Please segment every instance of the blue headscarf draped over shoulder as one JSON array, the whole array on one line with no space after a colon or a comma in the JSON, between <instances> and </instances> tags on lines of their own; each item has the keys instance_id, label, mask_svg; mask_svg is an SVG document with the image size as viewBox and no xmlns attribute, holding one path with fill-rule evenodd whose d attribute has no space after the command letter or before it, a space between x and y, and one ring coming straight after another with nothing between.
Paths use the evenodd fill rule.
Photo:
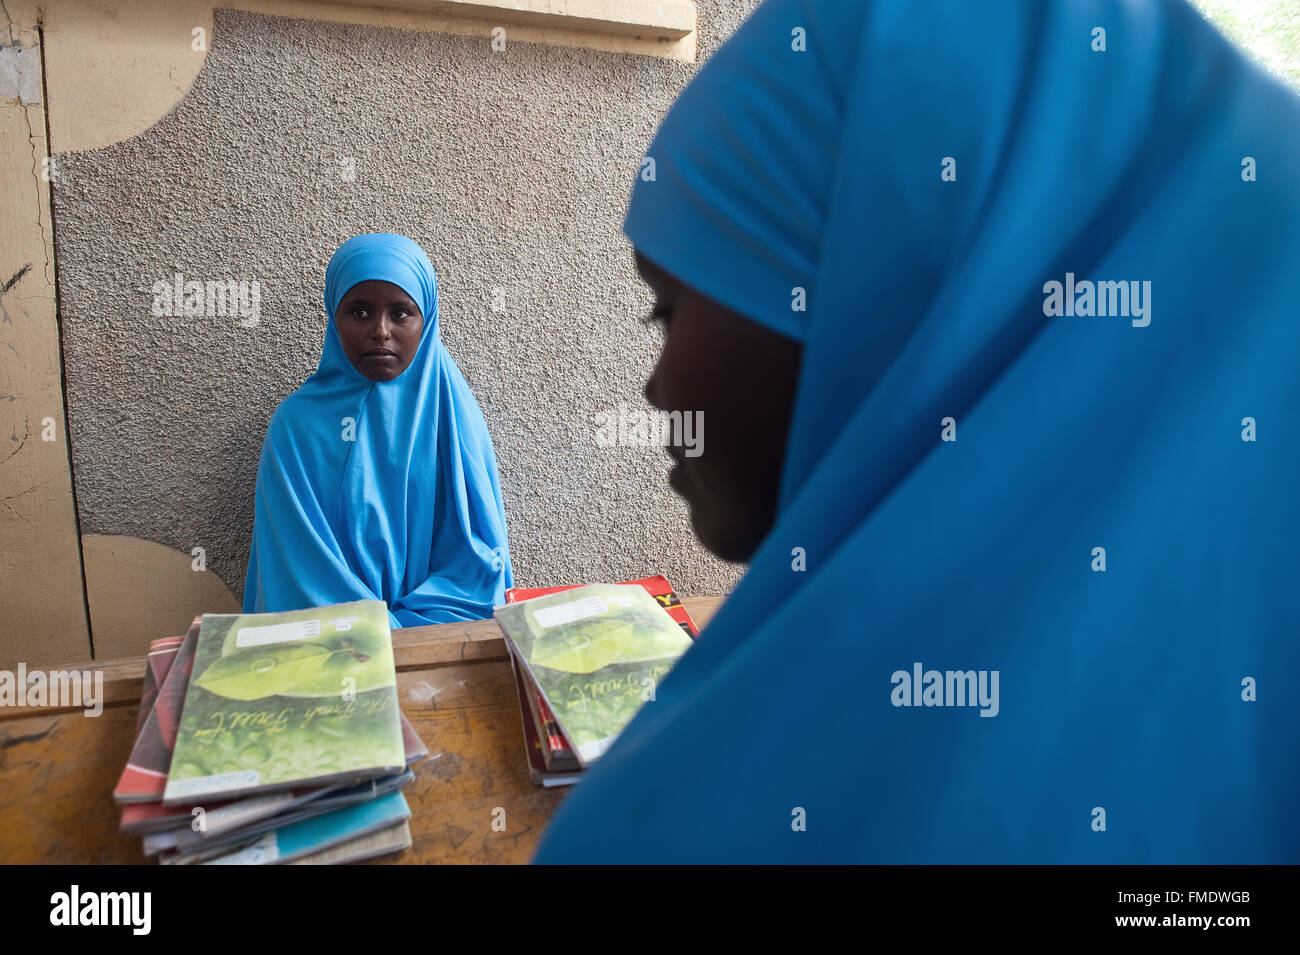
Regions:
<instances>
[{"instance_id":1,"label":"blue headscarf draped over shoulder","mask_svg":"<svg viewBox=\"0 0 1300 955\"><path fill-rule=\"evenodd\" d=\"M776 523L742 582L622 736L561 806L536 856L540 862L1298 863L1300 620L1300 100L1243 58L1188 5L1160 0L1037 1L768 0L696 75L650 145L657 177L636 182L624 229L643 255L707 295L804 345Z\"/></svg>"},{"instance_id":2,"label":"blue headscarf draped over shoulder","mask_svg":"<svg viewBox=\"0 0 1300 955\"><path fill-rule=\"evenodd\" d=\"M493 446L480 407L438 334L438 290L433 266L418 244L399 234L363 234L350 239L335 252L327 268L324 299L328 323L319 369L275 410L263 445L257 479L254 532L244 597L244 612L280 611L361 599L385 599L393 627L490 617L512 580L504 513ZM401 287L419 306L425 319L417 354L403 373L391 382L374 382L357 371L342 349L333 320L339 303L354 284L379 279Z\"/></svg>"}]
</instances>

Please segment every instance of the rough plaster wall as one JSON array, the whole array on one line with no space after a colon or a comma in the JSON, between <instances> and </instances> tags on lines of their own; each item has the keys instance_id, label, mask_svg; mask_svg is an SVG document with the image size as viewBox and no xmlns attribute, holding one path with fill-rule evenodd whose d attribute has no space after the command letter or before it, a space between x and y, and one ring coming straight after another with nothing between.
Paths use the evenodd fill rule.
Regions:
<instances>
[{"instance_id":1,"label":"rough plaster wall","mask_svg":"<svg viewBox=\"0 0 1300 955\"><path fill-rule=\"evenodd\" d=\"M636 278L620 226L629 187L658 121L699 64L518 43L495 55L484 38L413 33L217 10L207 61L189 94L162 122L139 136L106 149L60 157L55 193L57 247L72 452L82 532L135 535L182 550L204 546L209 567L241 596L251 531L256 464L264 430L275 406L316 368L325 329L322 289L325 264L338 243L359 231L403 231L426 247L440 276L440 332L482 405L499 459L517 585L539 585L667 572L684 594L728 592L740 569L713 559L693 539L685 506L665 483L668 459L660 449L601 449L593 440L594 414L626 402L645 408L640 390L657 354L658 333L640 323L651 297ZM260 281L260 321L249 329L231 317L154 318L151 285L180 271L187 279ZM745 19L757 0L700 2L700 62ZM340 176L344 156L355 159L355 180ZM493 288L503 289L506 311L492 310Z\"/></svg>"}]
</instances>

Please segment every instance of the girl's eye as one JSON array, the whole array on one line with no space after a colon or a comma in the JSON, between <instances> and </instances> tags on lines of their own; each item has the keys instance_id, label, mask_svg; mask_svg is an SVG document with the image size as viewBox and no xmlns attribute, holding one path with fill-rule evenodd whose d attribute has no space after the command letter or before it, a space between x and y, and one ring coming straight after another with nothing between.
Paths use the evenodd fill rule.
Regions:
<instances>
[{"instance_id":1,"label":"girl's eye","mask_svg":"<svg viewBox=\"0 0 1300 955\"><path fill-rule=\"evenodd\" d=\"M359 319L363 319L368 317L368 310L362 307L356 307L352 309L352 314Z\"/></svg>"}]
</instances>

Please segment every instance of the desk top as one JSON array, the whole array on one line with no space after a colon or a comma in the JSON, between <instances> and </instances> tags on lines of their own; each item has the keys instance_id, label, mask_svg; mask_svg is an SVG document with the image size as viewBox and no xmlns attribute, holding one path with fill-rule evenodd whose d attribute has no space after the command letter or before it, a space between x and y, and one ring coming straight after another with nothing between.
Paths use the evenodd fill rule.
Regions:
<instances>
[{"instance_id":1,"label":"desk top","mask_svg":"<svg viewBox=\"0 0 1300 955\"><path fill-rule=\"evenodd\" d=\"M393 635L401 708L429 749L429 756L414 765L416 779L403 790L411 807L412 849L380 863L527 863L566 789L537 787L529 781L517 694L505 642L494 620L399 629ZM141 852L141 838L118 830L119 809L110 796L132 747L145 664L143 658L58 669L104 671L104 711L90 719L79 709L0 708L0 864L128 864L152 862ZM683 603L701 629L721 604L723 597L684 598ZM505 810L505 828L492 828L496 809Z\"/></svg>"}]
</instances>

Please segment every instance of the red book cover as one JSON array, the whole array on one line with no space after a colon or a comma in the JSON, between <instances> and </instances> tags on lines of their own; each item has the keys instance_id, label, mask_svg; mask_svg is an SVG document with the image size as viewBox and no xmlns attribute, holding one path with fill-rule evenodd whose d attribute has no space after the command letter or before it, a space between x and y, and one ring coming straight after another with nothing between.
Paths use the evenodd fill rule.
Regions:
<instances>
[{"instance_id":1,"label":"red book cover","mask_svg":"<svg viewBox=\"0 0 1300 955\"><path fill-rule=\"evenodd\" d=\"M544 750L529 710L526 686L520 672L522 667L517 664L512 655L511 661L515 676L522 718L521 723L523 729L526 753L532 782L539 785L548 786L568 785L576 782L580 775L580 771L568 772L556 772L549 769L545 761Z\"/></svg>"},{"instance_id":2,"label":"red book cover","mask_svg":"<svg viewBox=\"0 0 1300 955\"><path fill-rule=\"evenodd\" d=\"M543 695L529 674L525 671L522 676L531 710L536 714L539 728L542 732L542 743L548 763L556 758L563 761L576 760L552 712L548 706Z\"/></svg>"},{"instance_id":3,"label":"red book cover","mask_svg":"<svg viewBox=\"0 0 1300 955\"><path fill-rule=\"evenodd\" d=\"M698 629L667 579L662 574L619 583L625 584L638 584L648 591L656 600L688 633L694 639L698 637ZM505 597L508 604L576 588L582 584L576 584L544 588L511 588L506 591Z\"/></svg>"},{"instance_id":4,"label":"red book cover","mask_svg":"<svg viewBox=\"0 0 1300 955\"><path fill-rule=\"evenodd\" d=\"M201 618L196 617L175 656L164 682L159 688L153 705L140 730L127 765L114 791L114 799L120 803L148 802L160 800L165 786L181 712L194 658Z\"/></svg>"},{"instance_id":5,"label":"red book cover","mask_svg":"<svg viewBox=\"0 0 1300 955\"><path fill-rule=\"evenodd\" d=\"M142 690L136 730L137 739L155 703L158 691L165 681L166 676L179 649L184 641L184 637L168 637L151 641L146 659L146 668Z\"/></svg>"},{"instance_id":6,"label":"red book cover","mask_svg":"<svg viewBox=\"0 0 1300 955\"><path fill-rule=\"evenodd\" d=\"M529 708L525 711L526 722L533 726L538 735L543 758L549 772L562 772L579 771L581 766L576 756L571 750L557 721L548 707L543 695L526 668L516 667L516 675Z\"/></svg>"}]
</instances>

